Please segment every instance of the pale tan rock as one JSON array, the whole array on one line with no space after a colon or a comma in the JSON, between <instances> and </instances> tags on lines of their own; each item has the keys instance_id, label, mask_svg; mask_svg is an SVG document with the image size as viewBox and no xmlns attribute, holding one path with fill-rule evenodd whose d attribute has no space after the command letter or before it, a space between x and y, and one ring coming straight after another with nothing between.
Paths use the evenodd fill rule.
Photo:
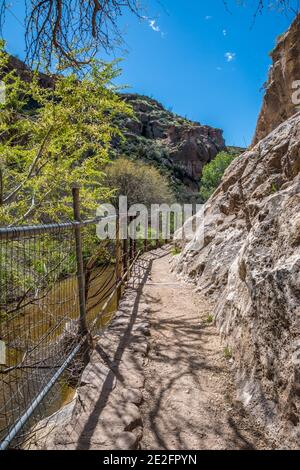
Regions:
<instances>
[{"instance_id":1,"label":"pale tan rock","mask_svg":"<svg viewBox=\"0 0 300 470\"><path fill-rule=\"evenodd\" d=\"M136 405L140 405L141 404L143 400L143 396L141 391L138 389L134 389L130 388L132 389L124 389L122 395L125 401L127 401Z\"/></svg>"},{"instance_id":2,"label":"pale tan rock","mask_svg":"<svg viewBox=\"0 0 300 470\"><path fill-rule=\"evenodd\" d=\"M272 51L271 56L273 63L266 86L266 91L255 134L253 141L254 145L264 138L278 126L297 112L296 105L292 100L292 94L296 91L293 87L293 82L300 80L300 38L300 15L299 13L289 30L289 31L278 38L276 48Z\"/></svg>"},{"instance_id":3,"label":"pale tan rock","mask_svg":"<svg viewBox=\"0 0 300 470\"><path fill-rule=\"evenodd\" d=\"M299 448L300 438L300 377L299 362L295 362L295 344L300 344L300 322L299 318L300 294L300 112L282 124L252 149L236 159L228 169L219 188L205 206L205 227L210 239L195 251L194 240L188 243L181 255L175 259L176 269L179 274L193 280L199 290L215 301L215 318L221 333L232 350L239 398L264 425L272 437L278 440L280 446Z\"/></svg>"},{"instance_id":4,"label":"pale tan rock","mask_svg":"<svg viewBox=\"0 0 300 470\"><path fill-rule=\"evenodd\" d=\"M137 437L134 433L128 432L123 432L117 437L115 448L118 450L136 450L138 447L138 435Z\"/></svg>"}]
</instances>

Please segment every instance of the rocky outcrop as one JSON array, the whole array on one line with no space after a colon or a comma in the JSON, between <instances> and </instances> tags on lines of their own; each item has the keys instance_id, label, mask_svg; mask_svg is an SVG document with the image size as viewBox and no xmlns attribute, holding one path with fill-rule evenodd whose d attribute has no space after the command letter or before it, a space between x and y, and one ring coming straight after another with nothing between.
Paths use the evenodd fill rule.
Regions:
<instances>
[{"instance_id":1,"label":"rocky outcrop","mask_svg":"<svg viewBox=\"0 0 300 470\"><path fill-rule=\"evenodd\" d=\"M176 262L176 271L196 283L198 289L207 294L215 301L214 315L218 326L233 355L233 369L235 373L239 398L264 426L272 438L277 440L278 447L299 448L300 436L300 213L300 112L282 124L251 150L238 157L228 169L219 188L204 207L204 235L199 246L195 245L195 239L189 242Z\"/></svg>"},{"instance_id":2,"label":"rocky outcrop","mask_svg":"<svg viewBox=\"0 0 300 470\"><path fill-rule=\"evenodd\" d=\"M184 184L193 192L198 192L199 184L203 167L215 157L219 151L225 149L225 143L222 131L190 121L167 110L157 101L147 97L134 94L124 94L124 99L134 108L135 118L126 119L124 126L127 142L122 144L118 143L117 147L119 153L123 153L140 158L169 171L171 177L176 184L176 180Z\"/></svg>"},{"instance_id":3,"label":"rocky outcrop","mask_svg":"<svg viewBox=\"0 0 300 470\"><path fill-rule=\"evenodd\" d=\"M296 105L293 101L292 97L296 90L293 87L293 83L300 80L300 13L291 26L287 33L278 38L277 44L271 55L273 64L270 70L269 77L266 85L266 89L261 112L259 118L253 142L255 144L265 137L279 125L292 116L298 111Z\"/></svg>"},{"instance_id":4,"label":"rocky outcrop","mask_svg":"<svg viewBox=\"0 0 300 470\"><path fill-rule=\"evenodd\" d=\"M214 316L221 333L233 357L233 369L236 379L238 398L253 414L275 441L278 448L299 448L300 436L300 115L292 98L294 92L293 83L300 79L300 14L287 33L280 37L272 55L273 62L259 119L252 149L236 159L227 170L220 186L197 218L201 223L196 236L187 243L175 266L177 272L193 281L200 290L214 300Z\"/></svg>"},{"instance_id":5,"label":"rocky outcrop","mask_svg":"<svg viewBox=\"0 0 300 470\"><path fill-rule=\"evenodd\" d=\"M7 67L9 71L11 70L15 70L19 76L23 81L28 82L32 81L33 77L33 71L22 61L16 57L12 56L9 56L8 61ZM38 74L40 86L46 88L53 88L54 84L54 77L40 72Z\"/></svg>"},{"instance_id":6,"label":"rocky outcrop","mask_svg":"<svg viewBox=\"0 0 300 470\"><path fill-rule=\"evenodd\" d=\"M221 130L195 124L190 125L184 124L186 125L178 126L174 125L169 128L167 134L167 143L170 148L170 159L176 164L181 166L186 172L188 177L193 181L199 183L204 165L209 162L212 161L219 151L224 149L225 145Z\"/></svg>"}]
</instances>

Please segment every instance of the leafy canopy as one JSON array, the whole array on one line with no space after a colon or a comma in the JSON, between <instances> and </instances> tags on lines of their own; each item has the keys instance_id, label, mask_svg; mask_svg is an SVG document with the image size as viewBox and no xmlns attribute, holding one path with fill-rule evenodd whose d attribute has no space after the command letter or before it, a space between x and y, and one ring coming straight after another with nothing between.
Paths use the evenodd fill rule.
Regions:
<instances>
[{"instance_id":1,"label":"leafy canopy","mask_svg":"<svg viewBox=\"0 0 300 470\"><path fill-rule=\"evenodd\" d=\"M132 114L131 108L122 101L111 83L118 73L115 63L110 64L94 61L88 74L80 82L75 74L54 76L52 88L43 88L40 83L38 74L34 73L31 81L25 83L15 70L8 70L8 56L2 47L0 53L0 75L6 86L6 102L0 105L0 225L40 222L56 221L69 218L71 214L71 187L74 182L81 184L82 205L85 213L89 214L94 211L98 203L109 199L112 191L103 186L103 167L109 160L109 152L111 140L116 135L122 137L116 123L118 114Z\"/></svg>"}]
</instances>

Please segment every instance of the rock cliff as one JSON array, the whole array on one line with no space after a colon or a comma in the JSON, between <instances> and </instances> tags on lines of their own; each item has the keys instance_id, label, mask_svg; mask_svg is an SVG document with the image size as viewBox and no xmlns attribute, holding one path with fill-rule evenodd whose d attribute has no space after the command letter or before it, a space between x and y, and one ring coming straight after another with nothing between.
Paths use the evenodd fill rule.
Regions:
<instances>
[{"instance_id":1,"label":"rock cliff","mask_svg":"<svg viewBox=\"0 0 300 470\"><path fill-rule=\"evenodd\" d=\"M292 24L288 32L279 37L275 48L271 54L273 64L270 70L261 112L258 121L253 143L255 144L265 137L279 125L297 112L296 106L293 102L292 97L296 90L292 87L294 82L300 81L300 13Z\"/></svg>"},{"instance_id":2,"label":"rock cliff","mask_svg":"<svg viewBox=\"0 0 300 470\"><path fill-rule=\"evenodd\" d=\"M188 244L176 262L176 271L194 281L199 289L215 300L215 318L226 343L232 350L239 398L255 415L274 439L279 439L279 446L299 447L300 431L300 209L300 112L280 126L251 150L238 157L226 172L221 185L204 207L204 240L201 247L195 250L192 242Z\"/></svg>"},{"instance_id":3,"label":"rock cliff","mask_svg":"<svg viewBox=\"0 0 300 470\"><path fill-rule=\"evenodd\" d=\"M172 183L176 186L182 184L186 186L189 193L192 194L198 191L203 166L214 158L220 150L225 149L225 143L222 131L183 118L166 109L155 100L144 96L133 94L124 94L124 99L133 106L135 114L135 119L127 119L123 124L127 140L124 144L117 143L118 153L137 158L153 164L169 175Z\"/></svg>"},{"instance_id":4,"label":"rock cliff","mask_svg":"<svg viewBox=\"0 0 300 470\"><path fill-rule=\"evenodd\" d=\"M256 132L255 142L259 140L251 149L235 159L227 170L219 187L204 207L203 214L198 216L204 226L204 236L199 237L199 233L203 234L203 227L198 229L198 234L185 245L182 253L174 263L174 269L181 275L194 282L197 288L214 300L214 317L224 340L224 344L233 354L232 366L236 381L238 398L263 426L278 448L299 448L300 436L300 114L290 102L292 82L299 77L300 67L299 58L300 46L299 15L286 34L281 37L273 54L274 62ZM200 240L200 245L195 245L195 240Z\"/></svg>"},{"instance_id":5,"label":"rock cliff","mask_svg":"<svg viewBox=\"0 0 300 470\"><path fill-rule=\"evenodd\" d=\"M177 271L193 279L198 288L215 298L215 317L222 334L234 352L234 366L240 398L265 425L273 437L279 436L286 445L299 446L300 430L300 372L298 354L300 355L300 112L283 124L252 149L236 159L226 172L222 184L205 206L205 223L204 242L200 250L194 251L189 243L177 262Z\"/></svg>"}]
</instances>

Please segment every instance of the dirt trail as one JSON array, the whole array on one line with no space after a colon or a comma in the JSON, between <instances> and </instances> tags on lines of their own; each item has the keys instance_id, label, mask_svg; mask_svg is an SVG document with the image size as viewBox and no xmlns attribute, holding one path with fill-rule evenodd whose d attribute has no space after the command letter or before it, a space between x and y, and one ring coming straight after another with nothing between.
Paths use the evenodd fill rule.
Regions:
<instances>
[{"instance_id":1,"label":"dirt trail","mask_svg":"<svg viewBox=\"0 0 300 470\"><path fill-rule=\"evenodd\" d=\"M264 449L272 447L255 424L235 400L229 360L225 359L224 350L226 344L222 343L215 327L207 321L212 310L207 302L193 291L193 287L177 280L170 270L170 254L154 260L151 275L143 290L151 310L150 318L151 324L151 347L145 370L146 376L142 414L144 429L142 448L158 450L165 449L171 450L194 449Z\"/></svg>"}]
</instances>

